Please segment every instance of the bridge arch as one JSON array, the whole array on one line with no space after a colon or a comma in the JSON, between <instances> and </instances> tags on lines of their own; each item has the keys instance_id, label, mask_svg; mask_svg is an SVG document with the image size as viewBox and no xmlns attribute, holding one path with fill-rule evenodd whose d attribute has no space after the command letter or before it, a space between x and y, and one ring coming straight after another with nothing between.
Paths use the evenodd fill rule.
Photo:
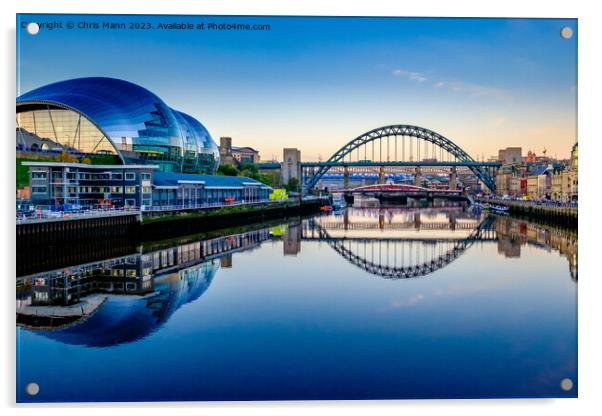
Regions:
<instances>
[{"instance_id":1,"label":"bridge arch","mask_svg":"<svg viewBox=\"0 0 602 416\"><path fill-rule=\"evenodd\" d=\"M494 216L487 216L479 224L467 237L456 240L436 240L432 242L443 245L441 252L426 253L425 257L417 256L408 262L401 261L402 264L397 265L397 258L392 265L388 256L375 255L369 256L354 248L352 243L355 239L346 237L340 238L333 238L328 231L315 221L310 221L310 227L317 231L318 239L324 241L336 252L353 265L373 275L392 280L422 277L433 273L447 266L457 259L471 247L474 242L483 240L493 230ZM402 244L413 243L409 240L400 239L389 241L393 244ZM388 240L382 240L386 244Z\"/></svg>"},{"instance_id":2,"label":"bridge arch","mask_svg":"<svg viewBox=\"0 0 602 416\"><path fill-rule=\"evenodd\" d=\"M426 143L431 143L435 146L453 157L458 162L477 162L470 155L449 139L431 130L419 126L400 124L380 127L369 131L361 135L350 141L333 154L331 157L310 176L304 179L303 190L306 192L313 188L324 174L337 162L344 162L344 158L359 148L377 140L394 137L397 145L398 136L400 137L404 146L403 140L407 137L417 139L417 156L420 157L420 146L419 141ZM467 166L475 175L480 180L493 192L495 192L495 181L492 174L481 166L473 165ZM387 149L389 145L387 141Z\"/></svg>"}]
</instances>

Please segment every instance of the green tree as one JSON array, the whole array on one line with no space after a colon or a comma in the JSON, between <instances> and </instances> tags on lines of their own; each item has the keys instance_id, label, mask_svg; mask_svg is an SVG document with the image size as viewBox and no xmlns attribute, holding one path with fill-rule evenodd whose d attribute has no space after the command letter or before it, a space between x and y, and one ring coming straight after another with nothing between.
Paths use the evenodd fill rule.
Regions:
<instances>
[{"instance_id":1,"label":"green tree","mask_svg":"<svg viewBox=\"0 0 602 416\"><path fill-rule=\"evenodd\" d=\"M217 175L228 176L238 176L239 172L234 166L227 164L221 164L218 169L217 171Z\"/></svg>"},{"instance_id":2,"label":"green tree","mask_svg":"<svg viewBox=\"0 0 602 416\"><path fill-rule=\"evenodd\" d=\"M292 192L299 192L299 180L296 178L290 178L287 185L288 185L288 187L287 191Z\"/></svg>"},{"instance_id":3,"label":"green tree","mask_svg":"<svg viewBox=\"0 0 602 416\"><path fill-rule=\"evenodd\" d=\"M260 180L260 175L258 169L254 164L250 163L244 163L240 168L241 172L240 173L241 176L245 176L256 180Z\"/></svg>"},{"instance_id":4,"label":"green tree","mask_svg":"<svg viewBox=\"0 0 602 416\"><path fill-rule=\"evenodd\" d=\"M260 176L259 180L264 184L271 187L275 187L274 186L273 176L268 174L260 174Z\"/></svg>"}]
</instances>

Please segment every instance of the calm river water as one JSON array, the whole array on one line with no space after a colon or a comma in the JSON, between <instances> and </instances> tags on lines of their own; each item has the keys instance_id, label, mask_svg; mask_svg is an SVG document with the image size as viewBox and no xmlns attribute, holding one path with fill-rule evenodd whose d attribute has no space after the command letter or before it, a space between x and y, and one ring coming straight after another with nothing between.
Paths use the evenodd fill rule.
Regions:
<instances>
[{"instance_id":1,"label":"calm river water","mask_svg":"<svg viewBox=\"0 0 602 416\"><path fill-rule=\"evenodd\" d=\"M117 401L452 398L537 397L577 397L577 231L560 230L506 217L495 217L458 208L397 209L351 208L339 213L188 238L143 244L132 254L17 278L17 401ZM26 393L28 383L38 383L40 392L32 397Z\"/></svg>"}]
</instances>

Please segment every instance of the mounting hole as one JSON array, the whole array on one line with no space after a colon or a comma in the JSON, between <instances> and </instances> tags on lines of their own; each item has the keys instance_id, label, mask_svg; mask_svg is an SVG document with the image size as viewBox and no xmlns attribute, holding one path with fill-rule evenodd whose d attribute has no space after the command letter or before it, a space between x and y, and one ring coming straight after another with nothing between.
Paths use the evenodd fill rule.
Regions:
<instances>
[{"instance_id":1,"label":"mounting hole","mask_svg":"<svg viewBox=\"0 0 602 416\"><path fill-rule=\"evenodd\" d=\"M26 28L27 32L31 35L35 35L39 33L40 28L38 24L34 22L31 22L27 24Z\"/></svg>"},{"instance_id":2,"label":"mounting hole","mask_svg":"<svg viewBox=\"0 0 602 416\"><path fill-rule=\"evenodd\" d=\"M560 34L562 38L566 39L570 39L573 35L573 30L569 27L564 27L560 30Z\"/></svg>"},{"instance_id":3,"label":"mounting hole","mask_svg":"<svg viewBox=\"0 0 602 416\"><path fill-rule=\"evenodd\" d=\"M570 378L566 378L562 380L561 381L560 386L562 390L567 391L568 391L572 390L573 386L573 383L571 379Z\"/></svg>"},{"instance_id":4,"label":"mounting hole","mask_svg":"<svg viewBox=\"0 0 602 416\"><path fill-rule=\"evenodd\" d=\"M27 384L25 389L27 394L31 396L34 396L38 394L40 389L38 384L36 383L31 383Z\"/></svg>"}]
</instances>

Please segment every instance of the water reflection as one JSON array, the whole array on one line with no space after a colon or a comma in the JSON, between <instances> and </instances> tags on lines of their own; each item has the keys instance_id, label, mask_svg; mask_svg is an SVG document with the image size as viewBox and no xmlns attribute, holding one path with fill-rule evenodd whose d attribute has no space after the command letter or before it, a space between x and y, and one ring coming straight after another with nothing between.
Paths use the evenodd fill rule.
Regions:
<instances>
[{"instance_id":1,"label":"water reflection","mask_svg":"<svg viewBox=\"0 0 602 416\"><path fill-rule=\"evenodd\" d=\"M200 241L196 241L142 253L17 278L17 324L32 329L42 330L47 337L71 344L101 347L135 341L155 331L182 305L196 300L207 290L220 266L231 267L231 256L234 252L252 249L271 236L268 228Z\"/></svg>"},{"instance_id":2,"label":"water reflection","mask_svg":"<svg viewBox=\"0 0 602 416\"><path fill-rule=\"evenodd\" d=\"M268 240L282 241L282 255L297 256L305 244L326 243L333 251L358 268L370 274L389 279L404 279L431 275L455 261L473 246L483 244L497 244L497 253L507 258L521 257L521 247L526 245L560 253L567 258L571 278L577 282L577 231L557 229L507 217L498 217L451 207L428 209L350 208L339 214L323 215L266 228L201 240L160 243L160 249L141 250L134 254L21 277L17 278L17 324L63 343L93 347L105 347L136 341L156 331L183 305L197 300L209 288L219 268L233 268L233 254L255 248Z\"/></svg>"},{"instance_id":3,"label":"water reflection","mask_svg":"<svg viewBox=\"0 0 602 416\"><path fill-rule=\"evenodd\" d=\"M497 243L498 252L507 258L520 257L521 245L527 245L557 251L568 259L571 278L577 281L577 230L559 229L505 216L496 216L455 207L423 209L383 208L349 208L338 214L317 217L304 222L303 239L325 241L339 254L353 264L372 274L387 278L404 278L425 276L450 264L474 244Z\"/></svg>"},{"instance_id":4,"label":"water reflection","mask_svg":"<svg viewBox=\"0 0 602 416\"><path fill-rule=\"evenodd\" d=\"M213 232L208 234L130 245L126 256L112 255L101 261L79 261L76 265L17 278L17 401L257 400L512 397L576 397L578 387L576 321L577 233L507 217L490 216L458 207L439 207L422 209L351 208L341 213ZM32 381L41 385L38 396L27 396L24 389ZM575 381L572 391L562 391L559 382L567 377Z\"/></svg>"}]
</instances>

